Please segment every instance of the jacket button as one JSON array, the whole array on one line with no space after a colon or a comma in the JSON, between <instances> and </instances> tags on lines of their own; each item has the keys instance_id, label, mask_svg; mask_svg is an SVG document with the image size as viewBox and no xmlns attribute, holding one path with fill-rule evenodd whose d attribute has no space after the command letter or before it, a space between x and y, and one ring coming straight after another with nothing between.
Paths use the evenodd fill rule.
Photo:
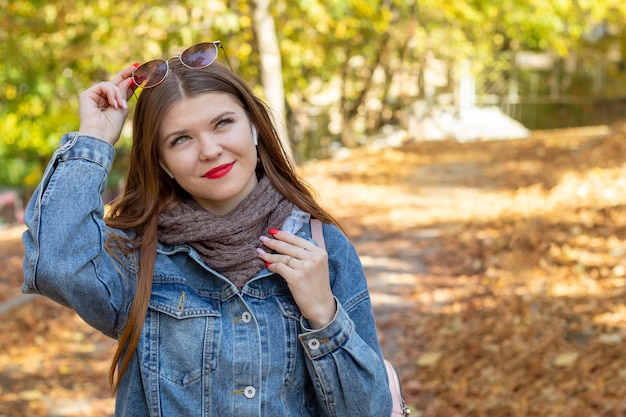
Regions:
<instances>
[{"instance_id":1,"label":"jacket button","mask_svg":"<svg viewBox=\"0 0 626 417\"><path fill-rule=\"evenodd\" d=\"M320 345L319 339L313 338L308 341L308 346L311 350L315 350L319 349Z\"/></svg>"},{"instance_id":2,"label":"jacket button","mask_svg":"<svg viewBox=\"0 0 626 417\"><path fill-rule=\"evenodd\" d=\"M243 322L245 323L249 323L250 322L252 318L251 313L247 312L244 312L241 317Z\"/></svg>"},{"instance_id":3,"label":"jacket button","mask_svg":"<svg viewBox=\"0 0 626 417\"><path fill-rule=\"evenodd\" d=\"M244 396L249 399L250 399L254 398L256 394L256 390L255 388L251 386L247 386L244 390Z\"/></svg>"}]
</instances>

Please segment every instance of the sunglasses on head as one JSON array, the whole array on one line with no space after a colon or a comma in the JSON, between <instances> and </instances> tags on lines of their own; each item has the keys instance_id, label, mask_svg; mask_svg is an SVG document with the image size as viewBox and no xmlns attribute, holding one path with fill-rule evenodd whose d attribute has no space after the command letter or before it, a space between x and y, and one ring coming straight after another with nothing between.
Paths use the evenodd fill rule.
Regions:
<instances>
[{"instance_id":1,"label":"sunglasses on head","mask_svg":"<svg viewBox=\"0 0 626 417\"><path fill-rule=\"evenodd\" d=\"M216 41L212 42L205 42L196 44L184 50L180 56L173 57L167 60L161 59L153 60L145 63L138 67L132 74L133 81L137 87L145 89L154 87L160 84L166 77L169 71L169 60L173 59L178 57L183 65L190 69L199 69L208 67L215 62L218 54L218 48L222 49L227 62L232 71L231 67L221 41Z\"/></svg>"}]
</instances>

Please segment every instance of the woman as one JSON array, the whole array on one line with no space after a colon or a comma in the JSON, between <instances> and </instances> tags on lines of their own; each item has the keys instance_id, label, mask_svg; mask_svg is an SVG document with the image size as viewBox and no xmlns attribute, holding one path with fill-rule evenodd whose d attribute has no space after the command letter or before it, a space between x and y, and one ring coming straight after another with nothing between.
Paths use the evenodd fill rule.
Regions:
<instances>
[{"instance_id":1,"label":"woman","mask_svg":"<svg viewBox=\"0 0 626 417\"><path fill-rule=\"evenodd\" d=\"M109 377L116 392L116 416L388 416L391 406L388 382L377 337L366 281L356 253L331 216L319 206L286 157L266 106L237 75L216 61L219 43L202 43L188 49L178 58L125 68L112 81L96 84L80 95L80 131L64 135L26 212L24 292L41 294L74 309L87 323L119 341ZM137 84L143 87L134 112L132 145L126 186L122 196L114 204L105 219L101 197L128 108L126 103ZM317 246L310 234L309 216L322 221L327 252Z\"/></svg>"}]
</instances>

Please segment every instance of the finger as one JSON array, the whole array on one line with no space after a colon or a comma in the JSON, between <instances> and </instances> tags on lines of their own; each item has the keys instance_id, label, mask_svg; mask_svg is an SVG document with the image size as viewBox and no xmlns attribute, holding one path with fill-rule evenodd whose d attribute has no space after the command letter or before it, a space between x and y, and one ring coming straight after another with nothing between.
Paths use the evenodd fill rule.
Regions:
<instances>
[{"instance_id":1,"label":"finger","mask_svg":"<svg viewBox=\"0 0 626 417\"><path fill-rule=\"evenodd\" d=\"M133 78L129 78L126 87L127 88L126 93L126 98L129 99L132 97L135 91L138 87Z\"/></svg>"},{"instance_id":2,"label":"finger","mask_svg":"<svg viewBox=\"0 0 626 417\"><path fill-rule=\"evenodd\" d=\"M271 248L280 252L296 257L297 252L302 248L309 252L314 251L317 247L315 244L303 238L297 236L288 232L276 230L277 229L270 229L269 233L275 238L266 240L271 242Z\"/></svg>"},{"instance_id":3,"label":"finger","mask_svg":"<svg viewBox=\"0 0 626 417\"><path fill-rule=\"evenodd\" d=\"M116 109L121 108L127 109L127 105L126 100L122 92L119 87L118 87L112 83L105 83L102 89L105 93L108 104Z\"/></svg>"},{"instance_id":4,"label":"finger","mask_svg":"<svg viewBox=\"0 0 626 417\"><path fill-rule=\"evenodd\" d=\"M270 253L266 251L261 248L257 248L256 250L259 256L266 264L266 266L273 265L282 265L293 268L295 263L299 260L292 256L280 253Z\"/></svg>"},{"instance_id":5,"label":"finger","mask_svg":"<svg viewBox=\"0 0 626 417\"><path fill-rule=\"evenodd\" d=\"M302 259L301 256L306 256L306 252L308 252L308 251L303 245L302 248L301 246L293 257L296 259Z\"/></svg>"},{"instance_id":6,"label":"finger","mask_svg":"<svg viewBox=\"0 0 626 417\"><path fill-rule=\"evenodd\" d=\"M137 86L132 78L133 72L141 65L137 62L123 69L114 77L112 81L115 85L119 87L122 92L122 99L126 101L131 98Z\"/></svg>"},{"instance_id":7,"label":"finger","mask_svg":"<svg viewBox=\"0 0 626 417\"><path fill-rule=\"evenodd\" d=\"M118 104L116 97L115 88L116 88L112 83L108 82L101 82L96 84L83 92L81 95L81 99L93 101L99 108L105 108L110 106L117 108Z\"/></svg>"},{"instance_id":8,"label":"finger","mask_svg":"<svg viewBox=\"0 0 626 417\"><path fill-rule=\"evenodd\" d=\"M126 67L116 74L114 78L112 79L112 83L120 87L121 87L128 83L126 80L128 79L139 65L139 63L135 63L131 65Z\"/></svg>"},{"instance_id":9,"label":"finger","mask_svg":"<svg viewBox=\"0 0 626 417\"><path fill-rule=\"evenodd\" d=\"M285 255L274 255L276 256L280 256L280 261L270 261L266 263L266 267L272 272L277 273L283 277L288 282L295 282L300 279L301 279L307 274L307 270L303 266L303 261L297 260Z\"/></svg>"},{"instance_id":10,"label":"finger","mask_svg":"<svg viewBox=\"0 0 626 417\"><path fill-rule=\"evenodd\" d=\"M267 261L274 263L278 262L288 264L290 259L295 261L298 260L304 260L310 258L308 251L302 247L292 245L272 239L263 236L261 239L267 248L271 249L275 253L269 254L264 258Z\"/></svg>"}]
</instances>

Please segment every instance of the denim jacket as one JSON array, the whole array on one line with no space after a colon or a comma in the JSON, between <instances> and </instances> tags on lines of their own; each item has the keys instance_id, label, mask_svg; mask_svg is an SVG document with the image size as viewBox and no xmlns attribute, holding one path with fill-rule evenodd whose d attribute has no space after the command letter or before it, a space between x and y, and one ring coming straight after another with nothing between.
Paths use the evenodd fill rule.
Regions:
<instances>
[{"instance_id":1,"label":"denim jacket","mask_svg":"<svg viewBox=\"0 0 626 417\"><path fill-rule=\"evenodd\" d=\"M150 302L138 347L117 391L115 416L218 416L360 416L390 416L391 402L387 377L380 350L368 291L362 267L353 246L336 227L324 224L332 290L337 302L337 311L333 320L322 329L312 330L302 317L283 278L264 269L239 290L225 277L205 264L195 250L186 245L170 246L159 243ZM41 294L75 310L87 323L112 338L117 338L126 320L135 291L137 255L112 256L105 249L107 236L125 231L108 229L103 220L104 209L101 196L114 155L114 149L106 142L72 133L64 136L27 208L25 219L28 229L22 237L25 250L23 292ZM313 241L306 223L299 235Z\"/></svg>"}]
</instances>

